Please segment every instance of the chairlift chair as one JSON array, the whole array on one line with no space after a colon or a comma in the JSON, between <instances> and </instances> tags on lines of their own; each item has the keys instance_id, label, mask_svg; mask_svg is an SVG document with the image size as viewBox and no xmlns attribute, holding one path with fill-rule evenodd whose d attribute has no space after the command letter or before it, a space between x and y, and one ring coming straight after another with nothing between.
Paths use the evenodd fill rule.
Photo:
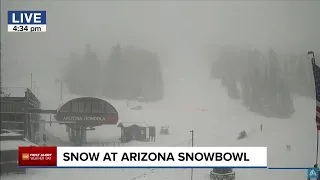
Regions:
<instances>
[{"instance_id":1,"label":"chairlift chair","mask_svg":"<svg viewBox=\"0 0 320 180\"><path fill-rule=\"evenodd\" d=\"M163 135L168 135L169 133L169 126L162 126L160 130L160 134Z\"/></svg>"}]
</instances>

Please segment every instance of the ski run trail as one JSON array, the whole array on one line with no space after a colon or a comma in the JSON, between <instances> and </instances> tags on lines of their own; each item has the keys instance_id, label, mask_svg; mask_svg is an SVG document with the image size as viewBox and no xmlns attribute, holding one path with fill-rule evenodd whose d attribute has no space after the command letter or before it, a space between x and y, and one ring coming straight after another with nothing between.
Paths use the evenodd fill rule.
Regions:
<instances>
[{"instance_id":1,"label":"ski run trail","mask_svg":"<svg viewBox=\"0 0 320 180\"><path fill-rule=\"evenodd\" d=\"M140 103L144 109L137 111L130 110L124 101L107 100L118 110L120 122L135 122L144 121L156 127L158 133L161 126L170 125L170 135L158 135L155 142L129 142L127 146L190 146L191 130L194 130L194 146L268 146L268 168L300 168L311 167L315 164L316 146L315 101L304 97L294 96L295 112L290 119L267 118L248 111L239 101L230 99L227 95L225 88L220 85L220 81L209 79L207 74L201 77L194 73L187 76L188 72L193 72L191 64L181 79L169 78L174 72L166 72L165 74L170 81L166 81L166 95L163 101L152 103ZM29 169L26 175L7 175L1 176L1 180L56 180L60 179L77 180L144 180L183 180L190 179L190 169L73 169ZM300 180L307 179L307 170L281 170L259 169L235 169L236 180ZM93 142L104 142L120 135L120 129L113 125L98 126L95 131L88 131L87 140ZM59 95L54 95L48 89L48 94L41 97L42 108L46 109L57 108ZM68 141L64 125L53 124L45 126L48 132L64 141ZM209 180L210 169L194 169L194 180ZM241 130L247 130L248 138L241 140L235 140ZM64 102L76 97L64 93ZM286 145L291 144L291 152L286 151ZM263 124L263 132L260 131L260 124ZM201 107L207 111L200 111ZM133 104L138 102L129 102Z\"/></svg>"},{"instance_id":2,"label":"ski run trail","mask_svg":"<svg viewBox=\"0 0 320 180\"><path fill-rule=\"evenodd\" d=\"M240 102L228 98L224 89L220 85L219 81L213 80L209 84L207 81L194 86L188 85L186 81L184 85L194 95L187 98L182 94L175 96L176 101L171 98L172 102L163 100L165 101L154 103L140 104L144 107L139 111L133 111L128 109L124 101L108 101L115 106L119 113L120 121L144 121L151 125L155 125L159 131L161 125L170 125L170 135L157 136L156 142L145 143L139 142L132 142L128 145L137 146L189 146L190 134L191 129L195 131L194 142L195 146L268 146L268 166L275 168L289 167L296 168L311 167L315 162L316 145L315 108L315 101L301 97L294 97L296 113L289 119L266 118L249 112L242 106ZM185 180L190 178L190 169L157 169L153 170L149 169L29 169L27 175L5 175L0 178L3 180L55 180L59 179L80 180L95 179L140 180L144 179L151 180ZM235 169L236 175L236 180L283 180L285 179L296 180L306 179L307 174L305 170L279 170L257 169ZM103 141L114 137L119 136L120 130L115 126L102 126L93 131L88 131L88 141ZM47 131L67 142L67 134L63 125L53 124L52 126L46 125ZM194 169L194 180L208 180L211 169ZM238 133L243 129L248 132L248 139L236 140ZM290 152L286 151L286 144L291 144L292 149ZM200 111L196 108L204 108L208 111ZM260 131L260 124L263 124L263 132ZM201 93L197 94L192 92L198 92L201 87ZM178 101L180 104L173 103ZM70 99L75 96L69 96Z\"/></svg>"}]
</instances>

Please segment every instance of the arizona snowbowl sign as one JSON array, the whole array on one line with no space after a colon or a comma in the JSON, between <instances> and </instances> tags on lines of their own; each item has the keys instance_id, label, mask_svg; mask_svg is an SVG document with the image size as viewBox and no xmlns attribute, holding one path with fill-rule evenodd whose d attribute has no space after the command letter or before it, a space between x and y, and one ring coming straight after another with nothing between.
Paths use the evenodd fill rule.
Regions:
<instances>
[{"instance_id":1,"label":"arizona snowbowl sign","mask_svg":"<svg viewBox=\"0 0 320 180\"><path fill-rule=\"evenodd\" d=\"M106 124L113 125L118 123L118 113L116 109L112 105L106 101L101 99L90 97L82 97L80 98L73 99L64 104L58 109L56 117L57 121L61 121L61 123L67 122L71 122L73 121L81 124L93 126L97 126Z\"/></svg>"}]
</instances>

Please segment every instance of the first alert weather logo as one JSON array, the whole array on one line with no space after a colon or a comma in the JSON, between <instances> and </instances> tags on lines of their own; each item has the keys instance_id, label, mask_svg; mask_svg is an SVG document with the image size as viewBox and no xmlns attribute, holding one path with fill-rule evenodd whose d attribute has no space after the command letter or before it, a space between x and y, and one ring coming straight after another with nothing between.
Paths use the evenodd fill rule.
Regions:
<instances>
[{"instance_id":1,"label":"first alert weather logo","mask_svg":"<svg viewBox=\"0 0 320 180\"><path fill-rule=\"evenodd\" d=\"M21 158L21 160L26 161L40 161L38 160L43 161L43 160L47 161L49 160L49 162L52 158L50 157L52 157L52 153L22 153Z\"/></svg>"},{"instance_id":2,"label":"first alert weather logo","mask_svg":"<svg viewBox=\"0 0 320 180\"><path fill-rule=\"evenodd\" d=\"M29 160L30 158L29 153L22 153L22 160Z\"/></svg>"}]
</instances>

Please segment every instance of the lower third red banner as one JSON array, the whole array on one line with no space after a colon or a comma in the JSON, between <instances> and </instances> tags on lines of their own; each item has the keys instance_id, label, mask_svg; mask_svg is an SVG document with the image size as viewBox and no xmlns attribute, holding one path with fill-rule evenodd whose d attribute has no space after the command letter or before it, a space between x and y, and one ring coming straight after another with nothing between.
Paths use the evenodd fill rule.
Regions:
<instances>
[{"instance_id":1,"label":"lower third red banner","mask_svg":"<svg viewBox=\"0 0 320 180\"><path fill-rule=\"evenodd\" d=\"M18 156L19 162L19 166L33 166L52 167L57 166L57 147L49 147L51 146L39 147L31 146L29 147L19 147L19 154L18 152L19 158Z\"/></svg>"}]
</instances>

